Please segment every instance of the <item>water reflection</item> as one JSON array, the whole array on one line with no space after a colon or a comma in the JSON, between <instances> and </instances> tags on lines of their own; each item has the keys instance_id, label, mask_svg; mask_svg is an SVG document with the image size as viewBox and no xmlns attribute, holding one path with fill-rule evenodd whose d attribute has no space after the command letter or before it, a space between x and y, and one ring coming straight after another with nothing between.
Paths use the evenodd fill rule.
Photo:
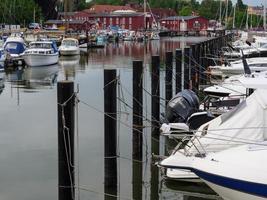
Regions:
<instances>
[{"instance_id":1,"label":"water reflection","mask_svg":"<svg viewBox=\"0 0 267 200\"><path fill-rule=\"evenodd\" d=\"M150 165L150 156L152 151L157 154L161 150L156 140L151 144L151 132L148 121L144 122L144 150L143 162L133 162L131 158L132 152L131 142L132 138L132 112L131 108L132 102L132 61L139 59L145 62L144 79L144 88L148 91L144 93L144 116L150 117L150 103L151 97L149 93L151 89L149 65L151 55L160 54L162 60L166 51L175 49L193 42L190 38L184 39L171 38L145 43L127 42L107 45L104 49L98 49L81 52L80 57L61 57L58 65L45 67L21 69L13 72L8 72L2 82L6 86L4 91L1 95L0 120L3 124L0 139L4 143L0 145L1 156L0 161L6 168L0 170L1 179L0 184L0 197L7 200L16 199L25 199L29 200L38 199L42 200L49 199L56 199L57 195L57 125L56 92L55 81L60 80L71 79L80 85L79 98L100 111L104 111L103 78L103 69L118 69L122 85L121 90L118 94L126 103L119 102L118 111L125 111L120 119L126 124L130 125L130 128L119 123L119 152L123 158L118 158L118 195L123 199L157 200L157 199L178 200L192 200L199 193L207 196L206 200L215 195L204 191L191 191L191 185L160 182L162 176L157 167ZM80 148L79 154L80 166L80 185L84 185L90 192L81 191L81 200L94 199L104 199L104 158L104 141L103 112L97 112L83 104L79 104L79 126ZM18 103L22 101L20 106L14 106L13 98L16 94ZM22 192L31 190L32 188L36 189L34 194ZM10 193L10 185L16 185ZM12 173L9 169L9 165L13 166ZM161 76L161 82L164 83L164 76ZM125 112L129 113L126 118ZM30 127L28 121L32 122ZM110 197L110 199L119 199Z\"/></svg>"},{"instance_id":2,"label":"water reflection","mask_svg":"<svg viewBox=\"0 0 267 200\"><path fill-rule=\"evenodd\" d=\"M18 87L23 88L28 90L23 90L26 92L31 89L41 89L45 87L52 88L55 84L57 77L57 76L59 69L57 63L56 65L37 67L29 67L25 69L19 69L15 71L7 73L7 81L10 81L14 87Z\"/></svg>"},{"instance_id":3,"label":"water reflection","mask_svg":"<svg viewBox=\"0 0 267 200\"><path fill-rule=\"evenodd\" d=\"M6 80L4 80L5 76L4 72L0 72L0 93L1 95L3 91L5 87L4 81Z\"/></svg>"},{"instance_id":4,"label":"water reflection","mask_svg":"<svg viewBox=\"0 0 267 200\"><path fill-rule=\"evenodd\" d=\"M79 68L80 56L81 55L77 55L73 56L61 56L59 61L59 65L64 73L64 78L65 80L69 80L69 78L74 79L76 74L76 70L77 72Z\"/></svg>"}]
</instances>

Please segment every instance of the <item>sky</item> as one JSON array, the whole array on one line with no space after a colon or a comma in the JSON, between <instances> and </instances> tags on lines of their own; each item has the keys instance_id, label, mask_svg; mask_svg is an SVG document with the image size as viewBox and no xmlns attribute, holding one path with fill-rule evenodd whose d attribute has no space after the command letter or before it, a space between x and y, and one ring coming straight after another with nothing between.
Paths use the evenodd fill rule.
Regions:
<instances>
[{"instance_id":1,"label":"sky","mask_svg":"<svg viewBox=\"0 0 267 200\"><path fill-rule=\"evenodd\" d=\"M264 3L264 0L243 0L244 3L250 5L260 5Z\"/></svg>"}]
</instances>

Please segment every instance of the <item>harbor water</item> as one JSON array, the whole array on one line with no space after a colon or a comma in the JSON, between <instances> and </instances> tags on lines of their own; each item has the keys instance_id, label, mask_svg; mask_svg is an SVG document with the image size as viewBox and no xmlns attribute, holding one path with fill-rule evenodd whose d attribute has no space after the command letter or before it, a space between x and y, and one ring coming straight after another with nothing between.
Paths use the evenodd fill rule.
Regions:
<instances>
[{"instance_id":1,"label":"harbor water","mask_svg":"<svg viewBox=\"0 0 267 200\"><path fill-rule=\"evenodd\" d=\"M57 199L58 185L57 106L57 82L61 80L73 80L80 102L76 108L76 132L75 151L76 199L82 200L115 199L129 199L152 200L162 199L173 200L220 199L216 194L203 184L196 183L166 182L164 178L164 172L151 164L151 124L149 120L144 120L143 155L142 172L142 180L137 192L133 188L133 178L132 173L135 168L132 157L132 60L144 60L144 95L143 100L144 110L143 114L147 119L151 119L151 71L150 64L152 55L160 55L162 62L160 76L161 112L164 112L165 82L165 74L163 60L166 51L173 51L177 48L182 48L189 44L202 41L207 38L177 38L173 37L146 43L125 42L117 44L110 43L103 49L94 49L82 51L80 56L72 57L61 57L58 65L20 69L12 71L1 72L0 93L0 119L1 125L0 144L0 199L9 200L37 200ZM118 97L117 114L118 120L117 125L118 145L118 182L117 197L110 196L104 194L104 71L110 69L116 69L119 82L117 93ZM161 156L165 154L169 149L167 138L160 138L159 144ZM153 178L154 170L158 171L158 178Z\"/></svg>"}]
</instances>

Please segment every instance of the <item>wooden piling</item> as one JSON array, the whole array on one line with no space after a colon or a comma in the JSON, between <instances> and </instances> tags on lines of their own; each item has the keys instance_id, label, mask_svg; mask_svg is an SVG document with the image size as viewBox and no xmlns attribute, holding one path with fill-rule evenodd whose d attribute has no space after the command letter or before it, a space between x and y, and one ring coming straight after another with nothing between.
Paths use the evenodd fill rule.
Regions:
<instances>
[{"instance_id":1,"label":"wooden piling","mask_svg":"<svg viewBox=\"0 0 267 200\"><path fill-rule=\"evenodd\" d=\"M152 66L151 81L151 87L152 99L151 104L152 120L152 124L154 128L159 126L160 114L160 57L158 56L152 56L152 63L151 68Z\"/></svg>"},{"instance_id":2,"label":"wooden piling","mask_svg":"<svg viewBox=\"0 0 267 200\"><path fill-rule=\"evenodd\" d=\"M142 161L143 153L143 62L141 61L133 61L133 122L132 155L133 160L132 163L132 193L133 199L142 199L142 162L136 162L138 161Z\"/></svg>"},{"instance_id":3,"label":"wooden piling","mask_svg":"<svg viewBox=\"0 0 267 200\"><path fill-rule=\"evenodd\" d=\"M165 82L165 92L166 106L167 104L172 97L172 93L173 89L172 84L173 68L173 52L166 52L165 57L166 61L165 59L165 77L166 75Z\"/></svg>"},{"instance_id":4,"label":"wooden piling","mask_svg":"<svg viewBox=\"0 0 267 200\"><path fill-rule=\"evenodd\" d=\"M61 81L63 82L58 82L57 87L57 92L58 114L58 186L58 200L75 200L75 191L74 186L75 182L74 169L74 120L75 122L74 115L74 108L75 104L74 102L75 98L74 93L74 83L71 81Z\"/></svg>"},{"instance_id":5,"label":"wooden piling","mask_svg":"<svg viewBox=\"0 0 267 200\"><path fill-rule=\"evenodd\" d=\"M176 91L175 89L176 93L177 93L181 91L182 91L182 49L176 49L175 57L176 65Z\"/></svg>"},{"instance_id":6,"label":"wooden piling","mask_svg":"<svg viewBox=\"0 0 267 200\"><path fill-rule=\"evenodd\" d=\"M104 157L105 155L104 164L104 187L105 193L115 195L117 195L117 138L117 103L116 98L117 100L117 92L116 87L117 83L116 78L116 70L104 70L104 110L105 114L104 119Z\"/></svg>"},{"instance_id":7,"label":"wooden piling","mask_svg":"<svg viewBox=\"0 0 267 200\"><path fill-rule=\"evenodd\" d=\"M143 62L141 61L133 61L133 141L133 159L143 160L142 159L142 148L143 142L142 144L143 137L142 133L143 129Z\"/></svg>"},{"instance_id":8,"label":"wooden piling","mask_svg":"<svg viewBox=\"0 0 267 200\"><path fill-rule=\"evenodd\" d=\"M197 44L193 44L192 46L191 44L191 59L192 57L191 66L191 82L192 86L191 84L191 89L196 92L198 91L198 79L197 81L198 76L197 75L198 68L197 64L198 65L196 56Z\"/></svg>"},{"instance_id":9,"label":"wooden piling","mask_svg":"<svg viewBox=\"0 0 267 200\"><path fill-rule=\"evenodd\" d=\"M187 46L184 50L184 89L189 89L190 87L190 73L191 63L191 59L190 48L188 47Z\"/></svg>"}]
</instances>

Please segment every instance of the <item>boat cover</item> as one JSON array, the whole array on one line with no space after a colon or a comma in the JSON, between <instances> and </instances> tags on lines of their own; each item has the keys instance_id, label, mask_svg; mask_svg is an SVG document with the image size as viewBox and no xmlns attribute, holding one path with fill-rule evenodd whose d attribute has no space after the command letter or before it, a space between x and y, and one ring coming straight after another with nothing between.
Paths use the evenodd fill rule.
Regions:
<instances>
[{"instance_id":1,"label":"boat cover","mask_svg":"<svg viewBox=\"0 0 267 200\"><path fill-rule=\"evenodd\" d=\"M195 138L193 146L191 141L187 144L192 147L186 148L193 154L198 153L213 152L222 150L238 145L250 143L252 144L256 142L262 141L267 138L267 94L267 89L257 89L254 93L236 107L228 112L222 115L203 125L199 128L195 134L198 138L199 142Z\"/></svg>"}]
</instances>

